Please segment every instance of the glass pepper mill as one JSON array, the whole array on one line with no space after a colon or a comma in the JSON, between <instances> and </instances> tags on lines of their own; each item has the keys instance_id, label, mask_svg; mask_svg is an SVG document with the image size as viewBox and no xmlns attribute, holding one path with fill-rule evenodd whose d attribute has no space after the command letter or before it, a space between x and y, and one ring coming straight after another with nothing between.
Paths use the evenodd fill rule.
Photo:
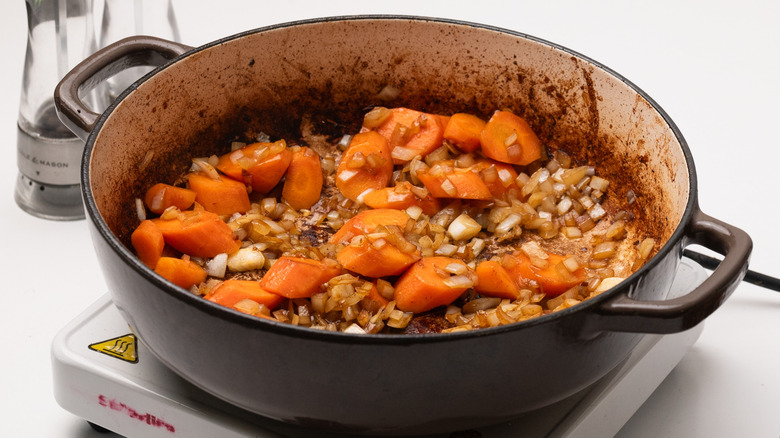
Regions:
<instances>
[{"instance_id":1,"label":"glass pepper mill","mask_svg":"<svg viewBox=\"0 0 780 438\"><path fill-rule=\"evenodd\" d=\"M96 50L125 37L142 34L160 37L178 42L180 38L171 0L97 0L97 5L91 0L25 0L28 20L28 38L23 75L18 124L17 159L19 174L16 185L15 200L24 211L41 218L56 220L83 219L85 214L82 202L79 175L84 143L61 123L56 114L53 101L54 89L64 75ZM96 112L103 112L115 98L152 67L136 67L121 72L98 86L82 99ZM100 31L95 30L95 14L102 8Z\"/></svg>"},{"instance_id":2,"label":"glass pepper mill","mask_svg":"<svg viewBox=\"0 0 780 438\"><path fill-rule=\"evenodd\" d=\"M28 35L18 119L17 160L19 170L14 199L22 209L35 216L48 219L63 220L79 219L84 217L79 182L79 171L84 142L69 131L57 118L53 101L53 91L60 79L83 59L96 49L96 41L92 13L92 0L25 0L28 22Z\"/></svg>"}]
</instances>

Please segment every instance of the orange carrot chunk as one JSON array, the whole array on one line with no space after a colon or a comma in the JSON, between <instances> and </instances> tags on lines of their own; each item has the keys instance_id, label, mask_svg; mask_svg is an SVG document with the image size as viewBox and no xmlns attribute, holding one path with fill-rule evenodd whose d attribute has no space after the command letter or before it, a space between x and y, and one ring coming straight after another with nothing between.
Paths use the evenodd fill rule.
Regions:
<instances>
[{"instance_id":1,"label":"orange carrot chunk","mask_svg":"<svg viewBox=\"0 0 780 438\"><path fill-rule=\"evenodd\" d=\"M542 291L549 296L556 296L583 282L588 277L585 269L581 267L571 273L561 264L567 257L549 252L545 266L541 267L533 264L530 258L525 254L519 251L512 254L505 254L503 264L511 277L521 286L525 283L534 282L540 287Z\"/></svg>"},{"instance_id":2,"label":"orange carrot chunk","mask_svg":"<svg viewBox=\"0 0 780 438\"><path fill-rule=\"evenodd\" d=\"M307 209L311 207L319 200L324 181L321 167L320 158L314 151L307 147L297 147L292 150L292 156L291 161L286 173L286 178L283 188L282 196L287 203L296 210Z\"/></svg>"},{"instance_id":3,"label":"orange carrot chunk","mask_svg":"<svg viewBox=\"0 0 780 438\"><path fill-rule=\"evenodd\" d=\"M154 268L155 272L180 287L187 289L202 282L207 278L207 274L205 270L195 263L189 260L184 260L179 258L169 257L161 257Z\"/></svg>"},{"instance_id":4,"label":"orange carrot chunk","mask_svg":"<svg viewBox=\"0 0 780 438\"><path fill-rule=\"evenodd\" d=\"M286 146L285 140L281 140L272 143L260 142L250 144L220 157L216 168L225 174L236 180L245 182L252 187L253 191L264 194L270 192L281 180L288 168L292 158L292 153Z\"/></svg>"},{"instance_id":5,"label":"orange carrot chunk","mask_svg":"<svg viewBox=\"0 0 780 438\"><path fill-rule=\"evenodd\" d=\"M151 220L161 232L166 243L180 252L196 257L213 257L221 253L232 254L240 249L240 243L235 239L232 231L226 223L222 221L218 215L204 210L189 210L178 214L174 219L165 219L157 218Z\"/></svg>"},{"instance_id":6,"label":"orange carrot chunk","mask_svg":"<svg viewBox=\"0 0 780 438\"><path fill-rule=\"evenodd\" d=\"M169 207L174 206L181 210L185 210L191 207L195 201L196 197L196 193L191 190L162 183L158 183L148 189L145 195L145 203L149 210L156 214L161 214Z\"/></svg>"},{"instance_id":7,"label":"orange carrot chunk","mask_svg":"<svg viewBox=\"0 0 780 438\"><path fill-rule=\"evenodd\" d=\"M441 123L442 119L438 116L406 108L393 108L383 122L374 130L387 139L393 159L393 164L400 164L408 162L416 155L424 156L441 146L443 138L444 129Z\"/></svg>"},{"instance_id":8,"label":"orange carrot chunk","mask_svg":"<svg viewBox=\"0 0 780 438\"><path fill-rule=\"evenodd\" d=\"M368 237L364 236L360 245L354 246L350 244L341 249L337 255L337 259L344 268L362 275L373 278L398 275L404 272L409 266L420 258L418 250L408 253L402 251L392 244L384 239L378 239L371 241Z\"/></svg>"},{"instance_id":9,"label":"orange carrot chunk","mask_svg":"<svg viewBox=\"0 0 780 438\"><path fill-rule=\"evenodd\" d=\"M438 199L433 197L428 193L422 198L413 192L413 185L407 181L400 181L393 187L388 187L370 192L363 197L363 202L370 207L376 209L389 208L387 209L405 210L410 207L415 206L420 207L425 214L432 215L440 211L441 207Z\"/></svg>"},{"instance_id":10,"label":"orange carrot chunk","mask_svg":"<svg viewBox=\"0 0 780 438\"><path fill-rule=\"evenodd\" d=\"M379 134L373 131L366 131L353 136L348 147L342 155L336 174L336 185L344 196L354 201L360 200L361 196L371 191L386 187L393 173L393 165L387 140Z\"/></svg>"},{"instance_id":11,"label":"orange carrot chunk","mask_svg":"<svg viewBox=\"0 0 780 438\"><path fill-rule=\"evenodd\" d=\"M481 142L481 134L486 122L480 118L474 115L465 113L456 113L450 117L443 133L443 138L450 141L462 151L467 152L472 152L480 148Z\"/></svg>"},{"instance_id":12,"label":"orange carrot chunk","mask_svg":"<svg viewBox=\"0 0 780 438\"><path fill-rule=\"evenodd\" d=\"M141 261L150 268L154 269L162 254L165 245L163 235L159 228L150 220L143 220L131 235L131 243Z\"/></svg>"},{"instance_id":13,"label":"orange carrot chunk","mask_svg":"<svg viewBox=\"0 0 780 438\"><path fill-rule=\"evenodd\" d=\"M228 307L232 307L242 300L247 299L263 304L272 309L276 308L284 298L280 295L276 294L267 291L263 289L258 281L230 279L222 282L209 292L204 298L221 305Z\"/></svg>"},{"instance_id":14,"label":"orange carrot chunk","mask_svg":"<svg viewBox=\"0 0 780 438\"><path fill-rule=\"evenodd\" d=\"M231 215L235 213L243 213L250 209L250 202L246 186L244 183L225 176L214 179L201 172L194 172L187 175L188 185L196 194L196 202L203 206L205 210L221 215Z\"/></svg>"},{"instance_id":15,"label":"orange carrot chunk","mask_svg":"<svg viewBox=\"0 0 780 438\"><path fill-rule=\"evenodd\" d=\"M475 271L478 279L478 284L473 288L482 295L494 297L505 298L513 300L519 297L520 292L518 287L504 267L499 262L487 260L478 264Z\"/></svg>"},{"instance_id":16,"label":"orange carrot chunk","mask_svg":"<svg viewBox=\"0 0 780 438\"><path fill-rule=\"evenodd\" d=\"M396 282L394 298L397 306L400 310L417 313L425 312L439 306L450 304L472 286L468 282L467 275L474 273L462 260L446 257L425 257L413 264ZM455 265L468 274L454 276L448 271ZM466 278L466 282L456 281L455 276L462 280Z\"/></svg>"},{"instance_id":17,"label":"orange carrot chunk","mask_svg":"<svg viewBox=\"0 0 780 438\"><path fill-rule=\"evenodd\" d=\"M335 262L331 264L323 261L295 257L283 256L276 261L263 277L259 285L267 291L289 298L307 298L320 291L320 286L341 273L341 269Z\"/></svg>"},{"instance_id":18,"label":"orange carrot chunk","mask_svg":"<svg viewBox=\"0 0 780 438\"><path fill-rule=\"evenodd\" d=\"M440 198L450 198L484 200L490 200L494 197L478 173L471 168L455 168L450 161L437 164L426 170L417 171L417 176L433 197Z\"/></svg>"},{"instance_id":19,"label":"orange carrot chunk","mask_svg":"<svg viewBox=\"0 0 780 438\"><path fill-rule=\"evenodd\" d=\"M527 165L541 158L541 142L526 121L522 118L508 111L496 111L485 126L481 134L481 145L483 153L494 160L517 165Z\"/></svg>"},{"instance_id":20,"label":"orange carrot chunk","mask_svg":"<svg viewBox=\"0 0 780 438\"><path fill-rule=\"evenodd\" d=\"M404 228L409 220L409 216L405 211L392 209L373 209L362 211L350 219L335 233L330 238L330 243L341 243L347 240L351 240L354 236L372 233L381 225L387 226L392 225L398 226Z\"/></svg>"}]
</instances>

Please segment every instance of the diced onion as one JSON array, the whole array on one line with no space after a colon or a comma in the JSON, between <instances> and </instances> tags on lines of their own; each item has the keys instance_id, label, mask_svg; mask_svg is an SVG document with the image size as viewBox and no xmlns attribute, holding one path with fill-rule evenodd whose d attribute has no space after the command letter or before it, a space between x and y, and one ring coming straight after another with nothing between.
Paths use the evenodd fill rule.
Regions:
<instances>
[{"instance_id":1,"label":"diced onion","mask_svg":"<svg viewBox=\"0 0 780 438\"><path fill-rule=\"evenodd\" d=\"M642 259L647 259L649 256L652 250L655 245L655 239L651 238L646 238L640 243L639 248L639 254Z\"/></svg>"},{"instance_id":2,"label":"diced onion","mask_svg":"<svg viewBox=\"0 0 780 438\"><path fill-rule=\"evenodd\" d=\"M454 245L450 244L441 244L437 250L436 248L435 254L445 256L449 256L453 255L457 251L458 247Z\"/></svg>"},{"instance_id":3,"label":"diced onion","mask_svg":"<svg viewBox=\"0 0 780 438\"><path fill-rule=\"evenodd\" d=\"M475 258L476 257L482 252L482 250L485 248L486 244L484 239L475 238L471 240L471 250Z\"/></svg>"},{"instance_id":4,"label":"diced onion","mask_svg":"<svg viewBox=\"0 0 780 438\"><path fill-rule=\"evenodd\" d=\"M260 310L260 304L250 299L245 298L239 301L233 305L235 309L248 314L254 314Z\"/></svg>"},{"instance_id":5,"label":"diced onion","mask_svg":"<svg viewBox=\"0 0 780 438\"><path fill-rule=\"evenodd\" d=\"M417 220L423 212L422 208L416 205L414 205L407 208L406 212L413 220Z\"/></svg>"},{"instance_id":6,"label":"diced onion","mask_svg":"<svg viewBox=\"0 0 780 438\"><path fill-rule=\"evenodd\" d=\"M601 205L602 204L594 204L589 210L589 215L594 221L598 221L606 215L606 212Z\"/></svg>"},{"instance_id":7,"label":"diced onion","mask_svg":"<svg viewBox=\"0 0 780 438\"><path fill-rule=\"evenodd\" d=\"M360 152L356 152L351 156L349 160L346 164L347 168L354 169L363 167L366 163L366 159L365 155Z\"/></svg>"},{"instance_id":8,"label":"diced onion","mask_svg":"<svg viewBox=\"0 0 780 438\"><path fill-rule=\"evenodd\" d=\"M464 264L458 263L452 263L443 268L449 273L457 275L461 275L467 272L468 268Z\"/></svg>"},{"instance_id":9,"label":"diced onion","mask_svg":"<svg viewBox=\"0 0 780 438\"><path fill-rule=\"evenodd\" d=\"M498 224L495 230L496 234L506 234L518 225L522 221L522 217L515 213L511 213L503 220Z\"/></svg>"},{"instance_id":10,"label":"diced onion","mask_svg":"<svg viewBox=\"0 0 780 438\"><path fill-rule=\"evenodd\" d=\"M623 278L617 277L608 277L603 279L602 279L598 286L597 286L593 292L595 294L602 293L614 287L624 280Z\"/></svg>"},{"instance_id":11,"label":"diced onion","mask_svg":"<svg viewBox=\"0 0 780 438\"><path fill-rule=\"evenodd\" d=\"M418 151L417 150L401 146L397 146L393 148L391 154L392 158L397 160L404 161L410 161L418 155Z\"/></svg>"},{"instance_id":12,"label":"diced onion","mask_svg":"<svg viewBox=\"0 0 780 438\"><path fill-rule=\"evenodd\" d=\"M223 278L226 272L227 266L228 255L226 253L218 254L210 260L206 262L205 267L206 272L209 276L219 278Z\"/></svg>"},{"instance_id":13,"label":"diced onion","mask_svg":"<svg viewBox=\"0 0 780 438\"><path fill-rule=\"evenodd\" d=\"M146 218L146 211L143 202L140 198L135 198L135 203L137 218L141 221L145 220Z\"/></svg>"},{"instance_id":14,"label":"diced onion","mask_svg":"<svg viewBox=\"0 0 780 438\"><path fill-rule=\"evenodd\" d=\"M445 178L443 182L442 180L441 186L442 190L448 195L452 197L456 196L457 194L457 189L452 183L450 180Z\"/></svg>"},{"instance_id":15,"label":"diced onion","mask_svg":"<svg viewBox=\"0 0 780 438\"><path fill-rule=\"evenodd\" d=\"M595 190L602 192L606 192L609 185L609 181L603 178L594 175L591 179L589 186Z\"/></svg>"},{"instance_id":16,"label":"diced onion","mask_svg":"<svg viewBox=\"0 0 780 438\"><path fill-rule=\"evenodd\" d=\"M481 225L472 218L472 217L465 213L463 213L456 218L450 224L447 230L448 234L455 240L467 240L476 236L482 229Z\"/></svg>"},{"instance_id":17,"label":"diced onion","mask_svg":"<svg viewBox=\"0 0 780 438\"><path fill-rule=\"evenodd\" d=\"M557 205L556 209L559 215L563 215L569 211L572 207L573 203L572 199L567 196L564 196Z\"/></svg>"},{"instance_id":18,"label":"diced onion","mask_svg":"<svg viewBox=\"0 0 780 438\"><path fill-rule=\"evenodd\" d=\"M570 227L564 227L560 230L563 234L563 235L570 239L574 239L582 237L582 232L579 227L572 226Z\"/></svg>"},{"instance_id":19,"label":"diced onion","mask_svg":"<svg viewBox=\"0 0 780 438\"><path fill-rule=\"evenodd\" d=\"M353 323L343 330L344 333L361 334L366 334L365 330L355 323Z\"/></svg>"},{"instance_id":20,"label":"diced onion","mask_svg":"<svg viewBox=\"0 0 780 438\"><path fill-rule=\"evenodd\" d=\"M207 161L209 159L203 159L197 158L192 160L193 164L194 170L203 172L205 175L214 180L219 179L219 175L216 169Z\"/></svg>"},{"instance_id":21,"label":"diced onion","mask_svg":"<svg viewBox=\"0 0 780 438\"><path fill-rule=\"evenodd\" d=\"M548 253L544 250L541 247L536 241L527 241L521 245L521 250L528 256L534 258L544 259L545 260L549 258Z\"/></svg>"},{"instance_id":22,"label":"diced onion","mask_svg":"<svg viewBox=\"0 0 780 438\"><path fill-rule=\"evenodd\" d=\"M359 194L356 198L357 201L362 203L365 196L370 193L376 190L373 188L369 188Z\"/></svg>"},{"instance_id":23,"label":"diced onion","mask_svg":"<svg viewBox=\"0 0 780 438\"><path fill-rule=\"evenodd\" d=\"M508 169L504 168L503 168L498 171L498 176L501 181L502 185L505 187L509 187L513 182L512 174Z\"/></svg>"},{"instance_id":24,"label":"diced onion","mask_svg":"<svg viewBox=\"0 0 780 438\"><path fill-rule=\"evenodd\" d=\"M562 261L563 264L569 272L574 272L580 268L579 262L578 262L576 258L572 257L569 257Z\"/></svg>"},{"instance_id":25,"label":"diced onion","mask_svg":"<svg viewBox=\"0 0 780 438\"><path fill-rule=\"evenodd\" d=\"M364 115L363 125L368 128L371 129L375 128L379 126L390 116L391 112L388 108L377 106L372 109Z\"/></svg>"},{"instance_id":26,"label":"diced onion","mask_svg":"<svg viewBox=\"0 0 780 438\"><path fill-rule=\"evenodd\" d=\"M442 280L445 285L450 288L471 288L474 284L473 280L469 277L465 275L455 275Z\"/></svg>"},{"instance_id":27,"label":"diced onion","mask_svg":"<svg viewBox=\"0 0 780 438\"><path fill-rule=\"evenodd\" d=\"M598 244L594 247L592 256L594 260L601 260L613 257L616 253L617 246L615 242L609 241L607 242L603 242Z\"/></svg>"},{"instance_id":28,"label":"diced onion","mask_svg":"<svg viewBox=\"0 0 780 438\"><path fill-rule=\"evenodd\" d=\"M343 182L347 182L359 173L359 171L350 169L346 169L338 173L338 179Z\"/></svg>"}]
</instances>

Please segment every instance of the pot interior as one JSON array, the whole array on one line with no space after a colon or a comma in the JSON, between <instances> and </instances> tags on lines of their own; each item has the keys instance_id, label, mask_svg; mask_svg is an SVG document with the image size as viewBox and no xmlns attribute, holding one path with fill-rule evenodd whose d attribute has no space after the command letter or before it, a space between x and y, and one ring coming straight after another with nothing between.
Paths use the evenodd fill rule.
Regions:
<instances>
[{"instance_id":1,"label":"pot interior","mask_svg":"<svg viewBox=\"0 0 780 438\"><path fill-rule=\"evenodd\" d=\"M643 94L617 75L570 51L523 35L469 24L403 17L368 17L353 19L331 19L276 26L231 37L197 49L148 78L107 113L89 141L88 194L109 229L129 249L129 235L138 223L132 203L154 182L174 180L188 169L192 157L228 152L231 140L244 140L263 132L273 137L300 138L305 132L315 150L343 133L356 133L366 109L374 105L407 106L433 113L472 112L487 119L493 110L507 108L527 119L549 151L564 150L581 163L591 164L611 181L607 210L633 193L637 200L630 206L642 231L637 234L656 238L660 247L670 238L681 221L690 199L692 167L679 134L666 117Z\"/></svg>"}]
</instances>

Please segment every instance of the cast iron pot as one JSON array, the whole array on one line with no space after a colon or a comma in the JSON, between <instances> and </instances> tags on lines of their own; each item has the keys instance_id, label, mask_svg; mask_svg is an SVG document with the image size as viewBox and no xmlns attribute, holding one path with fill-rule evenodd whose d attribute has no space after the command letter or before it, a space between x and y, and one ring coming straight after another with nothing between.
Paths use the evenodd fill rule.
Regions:
<instances>
[{"instance_id":1,"label":"cast iron pot","mask_svg":"<svg viewBox=\"0 0 780 438\"><path fill-rule=\"evenodd\" d=\"M673 333L698 325L728 297L745 274L753 242L743 231L703 214L697 205L694 163L684 138L666 114L641 90L604 66L567 49L517 32L469 23L415 17L365 16L328 18L272 26L232 36L196 49L148 37L126 39L85 61L65 77L55 93L61 120L86 141L81 183L94 244L114 303L142 342L167 366L199 387L245 410L281 421L342 432L396 435L453 431L506 420L563 399L595 382L626 358L645 333ZM301 122L324 135L355 131L365 108L377 104L404 106L444 113L463 111L484 115L497 108L510 108L527 119L550 150L563 149L594 165L613 182L608 198L618 200L634 191L637 234L654 236L660 244L655 256L616 288L572 308L526 322L465 333L421 335L362 335L322 332L251 317L204 300L164 280L137 260L128 244L130 231L138 224L133 203L152 182L171 181L187 169L191 157L219 153L216 148L260 131L279 137L300 134ZM682 297L666 299L683 248L695 242L724 255L724 261L702 285ZM159 67L131 86L102 115L91 111L78 95L116 72L140 63ZM388 103L382 90L397 90L398 96Z\"/></svg>"}]
</instances>

